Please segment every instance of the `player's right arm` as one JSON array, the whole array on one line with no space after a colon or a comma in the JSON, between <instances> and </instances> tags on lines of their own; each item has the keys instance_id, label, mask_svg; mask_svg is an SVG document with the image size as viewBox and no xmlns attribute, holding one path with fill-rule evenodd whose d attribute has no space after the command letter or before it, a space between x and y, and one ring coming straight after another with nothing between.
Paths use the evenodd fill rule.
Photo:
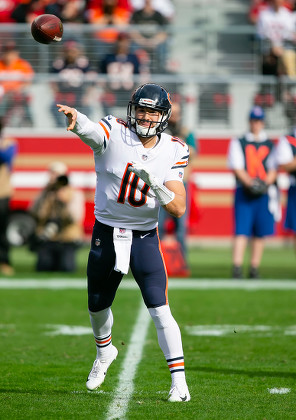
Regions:
<instances>
[{"instance_id":1,"label":"player's right arm","mask_svg":"<svg viewBox=\"0 0 296 420\"><path fill-rule=\"evenodd\" d=\"M58 110L59 112L63 112L67 118L68 122L67 131L71 131L79 136L82 141L88 145L97 153L102 154L106 150L108 143L110 132L110 127L108 127L107 122L104 125L103 122L97 123L92 121L85 115L79 112L74 108L72 108L66 105L57 104ZM104 121L105 119L101 120Z\"/></svg>"}]
</instances>

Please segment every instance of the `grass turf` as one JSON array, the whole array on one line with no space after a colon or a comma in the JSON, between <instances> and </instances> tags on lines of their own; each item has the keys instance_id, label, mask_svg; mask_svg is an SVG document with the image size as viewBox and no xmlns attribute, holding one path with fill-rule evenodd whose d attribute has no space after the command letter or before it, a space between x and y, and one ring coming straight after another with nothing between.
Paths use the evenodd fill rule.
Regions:
<instances>
[{"instance_id":1,"label":"grass turf","mask_svg":"<svg viewBox=\"0 0 296 420\"><path fill-rule=\"evenodd\" d=\"M172 311L182 330L187 378L193 400L185 404L167 404L166 399L170 383L170 376L163 356L158 346L155 329L151 322L142 359L135 378L135 388L128 406L126 418L133 420L145 418L149 420L173 418L178 419L295 419L296 360L295 351L295 335L286 334L287 327L296 325L295 291L268 291L222 290L169 290L169 297ZM108 408L113 399L119 373L125 356L141 298L138 290L119 290L113 306L114 319L113 342L119 349L119 356L108 372L108 377L100 389L94 393L86 392L85 381L95 356L95 348L91 332L84 335L48 335L59 325L90 327L87 311L86 290L16 290L2 289L0 295L1 316L0 329L0 363L1 375L0 398L0 419L79 419L92 418L105 420ZM190 248L189 259L193 278L229 278L231 262L231 250L227 248ZM35 256L25 248L16 248L11 251L17 278L85 278L88 247L82 247L78 253L78 271L70 275L61 273L34 273ZM295 279L295 257L293 249L288 248L266 248L261 269L262 278ZM233 332L227 335L217 336L206 335L196 336L190 332L192 327L201 326L207 329L216 326L233 325ZM271 327L270 332L240 331L241 325ZM289 388L290 392L286 394L270 394L268 390L273 388Z\"/></svg>"},{"instance_id":2,"label":"grass turf","mask_svg":"<svg viewBox=\"0 0 296 420\"><path fill-rule=\"evenodd\" d=\"M135 379L135 390L131 397L126 414L126 419L220 419L295 419L296 362L295 347L295 336L285 334L286 328L296 324L295 291L264 291L222 290L169 290L169 297L172 311L182 331L187 379L193 400L184 404L169 404L166 399L170 384L170 377L165 360L158 346L156 332L151 321L142 357ZM113 399L118 377L137 315L141 298L138 290L119 290L113 306L114 319L113 342L119 349L119 356L111 366L106 379L99 391L92 393L86 392L85 381L95 355L95 347L91 332L84 335L48 335L59 325L90 327L86 306L86 292L82 290L2 290L0 296L1 313L0 344L1 360L0 419L79 419L92 418L105 420L108 408ZM233 325L233 332L227 335L218 336L204 335L197 336L190 333L190 326L214 326ZM273 327L272 332L241 331L241 325L254 326L262 325ZM290 388L290 393L282 395L268 393L270 388Z\"/></svg>"}]
</instances>

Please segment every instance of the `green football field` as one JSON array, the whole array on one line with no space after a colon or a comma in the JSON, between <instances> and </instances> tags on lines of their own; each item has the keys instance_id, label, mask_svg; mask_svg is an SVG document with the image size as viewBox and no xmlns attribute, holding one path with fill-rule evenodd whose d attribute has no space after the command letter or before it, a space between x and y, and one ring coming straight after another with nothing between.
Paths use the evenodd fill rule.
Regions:
<instances>
[{"instance_id":1,"label":"green football field","mask_svg":"<svg viewBox=\"0 0 296 420\"><path fill-rule=\"evenodd\" d=\"M191 267L196 279L170 279L169 284L169 298L172 311L182 332L187 380L191 394L191 401L187 403L168 403L166 399L170 386L170 375L164 358L158 346L156 332L141 301L141 295L129 275L122 283L113 306L114 321L113 344L119 349L119 355L108 371L105 381L99 390L89 393L84 385L95 356L95 348L87 311L85 268L86 249L82 249L79 256L79 269L75 275L52 274L40 276L32 271L33 257L24 250L18 248L12 252L17 275L10 279L0 278L0 304L1 310L0 333L0 362L1 366L0 419L168 419L290 419L296 419L296 306L295 255L290 248L284 250L267 249L262 267L262 280L228 280L230 253L227 249L200 249L190 250Z\"/></svg>"}]
</instances>

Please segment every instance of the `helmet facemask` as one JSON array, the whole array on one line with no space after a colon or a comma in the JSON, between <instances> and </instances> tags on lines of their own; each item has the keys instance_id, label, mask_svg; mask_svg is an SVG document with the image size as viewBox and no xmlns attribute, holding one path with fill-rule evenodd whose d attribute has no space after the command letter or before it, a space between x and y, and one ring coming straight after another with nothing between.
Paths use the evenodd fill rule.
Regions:
<instances>
[{"instance_id":1,"label":"helmet facemask","mask_svg":"<svg viewBox=\"0 0 296 420\"><path fill-rule=\"evenodd\" d=\"M170 116L170 112L166 112L149 106L145 106L146 108L150 108L151 110L156 111L160 113L160 117L158 121L149 121L149 126L145 126L141 125L141 121L147 121L146 119L142 119L136 118L136 111L137 107L142 106L137 104L137 105L130 102L128 108L128 118L130 122L131 131L133 131L140 137L147 138L152 137L164 131L168 124L168 120Z\"/></svg>"}]
</instances>

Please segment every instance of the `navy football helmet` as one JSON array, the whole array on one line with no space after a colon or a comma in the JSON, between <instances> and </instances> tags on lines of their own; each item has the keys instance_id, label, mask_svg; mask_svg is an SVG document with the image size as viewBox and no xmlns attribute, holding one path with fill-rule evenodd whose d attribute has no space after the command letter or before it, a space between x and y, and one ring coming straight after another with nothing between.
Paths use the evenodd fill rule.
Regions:
<instances>
[{"instance_id":1,"label":"navy football helmet","mask_svg":"<svg viewBox=\"0 0 296 420\"><path fill-rule=\"evenodd\" d=\"M169 94L164 88L156 84L148 83L137 88L133 94L131 100L128 105L127 112L127 121L130 129L138 135L138 136L147 138L152 137L164 131L167 127L171 112L171 102ZM136 119L136 107L148 108L160 112L161 116L160 121L150 124L149 127L143 127L138 123L142 120Z\"/></svg>"}]
</instances>

